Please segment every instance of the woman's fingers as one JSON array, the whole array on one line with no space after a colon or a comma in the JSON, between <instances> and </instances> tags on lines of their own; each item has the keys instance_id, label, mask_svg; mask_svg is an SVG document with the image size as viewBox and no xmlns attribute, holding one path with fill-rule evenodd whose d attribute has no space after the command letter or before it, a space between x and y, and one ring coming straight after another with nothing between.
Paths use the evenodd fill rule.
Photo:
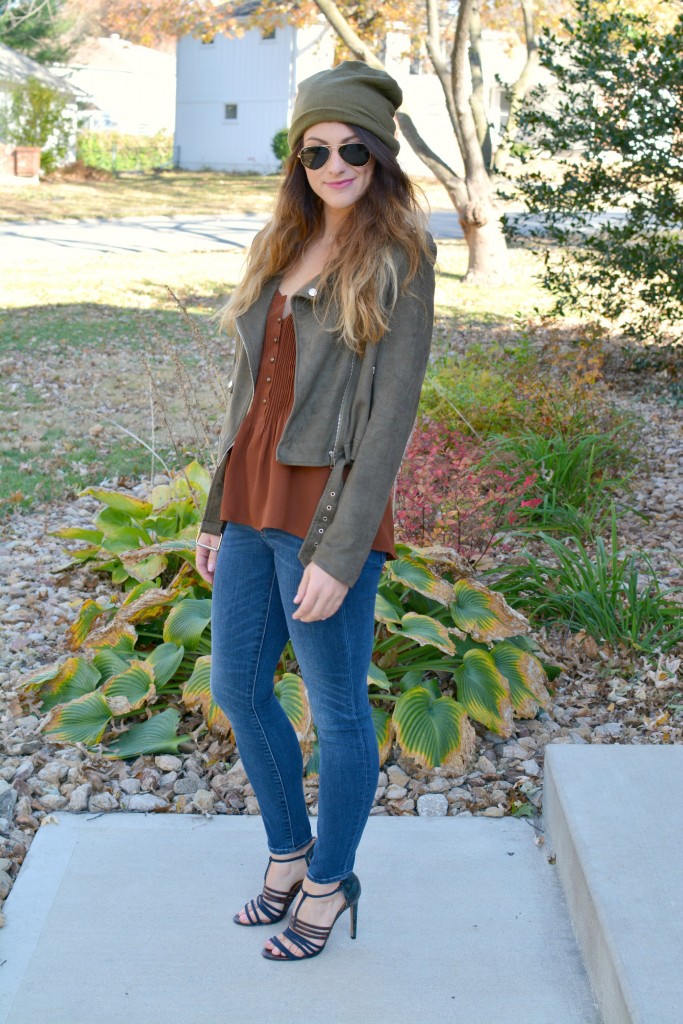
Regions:
<instances>
[{"instance_id":1,"label":"woman's fingers","mask_svg":"<svg viewBox=\"0 0 683 1024\"><path fill-rule=\"evenodd\" d=\"M294 601L298 606L292 617L300 621L307 622L319 621L331 617L339 608L348 590L347 586L313 563L309 563L304 573Z\"/></svg>"},{"instance_id":2,"label":"woman's fingers","mask_svg":"<svg viewBox=\"0 0 683 1024\"><path fill-rule=\"evenodd\" d=\"M212 585L214 579L218 548L220 544L220 538L215 535L207 533L201 533L197 539L196 554L196 567L201 577Z\"/></svg>"}]
</instances>

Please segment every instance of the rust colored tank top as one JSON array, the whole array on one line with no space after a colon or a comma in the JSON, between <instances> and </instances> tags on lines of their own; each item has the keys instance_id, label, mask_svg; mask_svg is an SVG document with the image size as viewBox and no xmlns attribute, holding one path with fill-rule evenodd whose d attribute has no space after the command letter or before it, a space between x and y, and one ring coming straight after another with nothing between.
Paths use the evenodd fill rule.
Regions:
<instances>
[{"instance_id":1,"label":"rust colored tank top","mask_svg":"<svg viewBox=\"0 0 683 1024\"><path fill-rule=\"evenodd\" d=\"M268 313L261 361L258 369L253 402L239 430L226 467L220 519L251 526L256 529L277 528L304 538L329 477L329 468L292 466L276 461L275 452L294 400L295 336L292 316L282 317L286 297L277 290ZM395 558L392 497L390 497L372 549L383 551L391 558Z\"/></svg>"}]
</instances>

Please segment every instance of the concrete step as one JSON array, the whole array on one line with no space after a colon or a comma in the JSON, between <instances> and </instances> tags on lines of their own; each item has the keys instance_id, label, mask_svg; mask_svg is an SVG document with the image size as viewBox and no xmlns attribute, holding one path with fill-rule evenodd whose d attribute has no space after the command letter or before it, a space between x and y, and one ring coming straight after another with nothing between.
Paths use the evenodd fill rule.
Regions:
<instances>
[{"instance_id":1,"label":"concrete step","mask_svg":"<svg viewBox=\"0 0 683 1024\"><path fill-rule=\"evenodd\" d=\"M553 865L526 820L464 816L445 818L371 817L354 866L362 884L356 941L348 937L348 913L339 919L323 955L298 965L271 963L260 956L261 943L279 927L240 928L230 920L234 911L260 888L266 860L262 820L251 816L146 815L120 812L97 816L59 812L56 823L40 827L5 907L7 925L0 933L0 1024L302 1024L496 1024L601 1024Z\"/></svg>"},{"instance_id":2,"label":"concrete step","mask_svg":"<svg viewBox=\"0 0 683 1024\"><path fill-rule=\"evenodd\" d=\"M549 843L555 851L557 868L577 936L605 1024L682 1024L683 1012L683 746L624 745L553 745L546 746L543 815Z\"/></svg>"}]
</instances>

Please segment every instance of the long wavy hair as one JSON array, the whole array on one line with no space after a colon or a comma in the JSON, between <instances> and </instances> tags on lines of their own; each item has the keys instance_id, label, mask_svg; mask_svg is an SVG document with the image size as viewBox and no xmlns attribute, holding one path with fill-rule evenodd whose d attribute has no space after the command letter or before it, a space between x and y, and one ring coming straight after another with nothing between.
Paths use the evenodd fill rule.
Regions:
<instances>
[{"instance_id":1,"label":"long wavy hair","mask_svg":"<svg viewBox=\"0 0 683 1024\"><path fill-rule=\"evenodd\" d=\"M400 294L405 293L417 273L423 256L433 262L426 229L426 216L418 204L415 187L398 163L394 154L379 138L361 127L349 125L375 158L371 183L343 220L336 237L334 251L322 270L314 303L318 317L353 350L362 355L368 343L377 343L386 332L391 313ZM272 218L256 236L251 247L242 279L218 315L222 329L233 332L235 319L253 305L267 281L284 272L298 260L308 244L322 234L324 227L324 203L311 189L298 155L303 143L301 139L285 163L285 177L279 191Z\"/></svg>"}]
</instances>

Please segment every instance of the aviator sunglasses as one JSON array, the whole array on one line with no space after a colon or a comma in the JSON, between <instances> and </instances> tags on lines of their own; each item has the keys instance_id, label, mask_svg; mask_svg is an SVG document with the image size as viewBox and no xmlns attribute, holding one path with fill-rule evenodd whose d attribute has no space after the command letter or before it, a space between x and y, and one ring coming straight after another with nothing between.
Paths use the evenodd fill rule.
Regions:
<instances>
[{"instance_id":1,"label":"aviator sunglasses","mask_svg":"<svg viewBox=\"0 0 683 1024\"><path fill-rule=\"evenodd\" d=\"M351 166L360 167L368 163L371 157L369 149L363 143L348 143L338 146L315 145L303 147L298 154L299 158L304 166L309 169L319 169L325 165L333 149L337 150L344 161Z\"/></svg>"}]
</instances>

